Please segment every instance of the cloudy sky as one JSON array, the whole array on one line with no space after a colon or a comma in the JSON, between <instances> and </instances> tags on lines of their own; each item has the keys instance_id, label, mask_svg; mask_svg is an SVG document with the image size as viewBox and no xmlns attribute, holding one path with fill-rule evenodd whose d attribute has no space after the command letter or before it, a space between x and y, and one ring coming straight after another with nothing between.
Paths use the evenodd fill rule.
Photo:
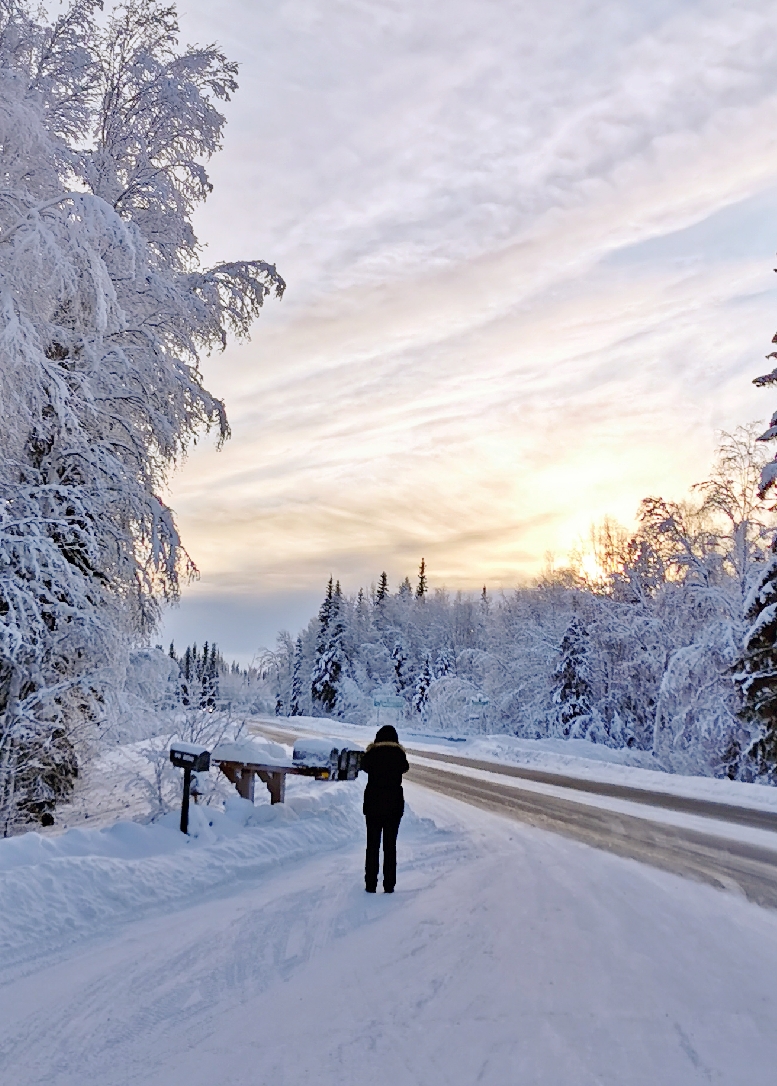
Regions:
<instances>
[{"instance_id":1,"label":"cloudy sky","mask_svg":"<svg viewBox=\"0 0 777 1086\"><path fill-rule=\"evenodd\" d=\"M387 570L393 586L425 556L433 586L506 588L540 569L549 550L560 560L607 513L629 525L643 495L679 497L708 471L718 430L768 416L777 404L753 386L777 323L777 6L770 0L335 0L182 0L182 40L216 41L241 65L240 90L229 107L224 149L210 166L215 191L195 223L209 262L245 256L274 260L289 284L285 299L268 303L250 341L204 361L206 384L227 402L234 437L222 451L203 440L172 481L170 497L186 544L203 576L166 620L164 637L218 640L227 654L248 658L282 626L296 632L316 607L331 572L351 592Z\"/></svg>"}]
</instances>

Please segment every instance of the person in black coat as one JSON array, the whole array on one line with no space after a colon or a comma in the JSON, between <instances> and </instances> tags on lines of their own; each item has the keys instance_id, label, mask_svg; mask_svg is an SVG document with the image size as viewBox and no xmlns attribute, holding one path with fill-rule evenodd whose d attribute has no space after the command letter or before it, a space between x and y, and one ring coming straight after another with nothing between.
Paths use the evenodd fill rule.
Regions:
<instances>
[{"instance_id":1,"label":"person in black coat","mask_svg":"<svg viewBox=\"0 0 777 1086\"><path fill-rule=\"evenodd\" d=\"M396 730L393 726L387 725L378 730L374 743L369 745L361 761L361 770L367 773L368 781L364 795L363 812L366 818L367 840L365 871L365 887L367 892L375 893L377 889L381 836L383 840L383 888L386 893L393 893L396 881L396 842L399 826L404 810L404 799L401 776L410 769L404 749L400 746Z\"/></svg>"}]
</instances>

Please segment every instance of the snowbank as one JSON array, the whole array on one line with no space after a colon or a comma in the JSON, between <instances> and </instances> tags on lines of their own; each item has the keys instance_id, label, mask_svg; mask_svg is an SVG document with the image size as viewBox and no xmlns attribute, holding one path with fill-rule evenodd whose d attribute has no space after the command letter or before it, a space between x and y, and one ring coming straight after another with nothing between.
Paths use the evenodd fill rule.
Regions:
<instances>
[{"instance_id":1,"label":"snowbank","mask_svg":"<svg viewBox=\"0 0 777 1086\"><path fill-rule=\"evenodd\" d=\"M295 779L285 804L255 806L235 795L227 800L224 811L195 805L190 810L190 837L179 833L177 811L148 826L124 821L102 830L72 829L55 837L33 832L0 841L0 957L6 965L36 957L141 916L190 903L219 891L238 880L253 880L273 866L336 848L362 838L361 789L356 783L327 784Z\"/></svg>"}]
</instances>

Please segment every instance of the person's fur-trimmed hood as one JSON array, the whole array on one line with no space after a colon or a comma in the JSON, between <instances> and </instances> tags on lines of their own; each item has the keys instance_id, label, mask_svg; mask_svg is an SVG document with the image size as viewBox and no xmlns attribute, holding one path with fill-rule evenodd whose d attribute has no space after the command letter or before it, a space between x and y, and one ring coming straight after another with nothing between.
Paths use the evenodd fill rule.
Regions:
<instances>
[{"instance_id":1,"label":"person's fur-trimmed hood","mask_svg":"<svg viewBox=\"0 0 777 1086\"><path fill-rule=\"evenodd\" d=\"M399 749L402 753L406 754L405 748L398 742L388 741L380 741L378 742L372 742L367 745L365 753L375 748L384 747L393 747Z\"/></svg>"}]
</instances>

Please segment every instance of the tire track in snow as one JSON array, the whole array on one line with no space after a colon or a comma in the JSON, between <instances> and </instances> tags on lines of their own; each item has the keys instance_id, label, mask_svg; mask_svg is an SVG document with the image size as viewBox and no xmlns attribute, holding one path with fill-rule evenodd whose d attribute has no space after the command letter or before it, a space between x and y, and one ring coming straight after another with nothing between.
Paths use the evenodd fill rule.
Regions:
<instances>
[{"instance_id":1,"label":"tire track in snow","mask_svg":"<svg viewBox=\"0 0 777 1086\"><path fill-rule=\"evenodd\" d=\"M670 872L699 880L720 888L741 892L758 905L777 909L777 852L751 844L649 820L535 791L529 792L516 787L413 764L405 778L411 782L485 809L579 841L621 856L638 860Z\"/></svg>"},{"instance_id":2,"label":"tire track in snow","mask_svg":"<svg viewBox=\"0 0 777 1086\"><path fill-rule=\"evenodd\" d=\"M568 775L497 762L417 749L406 745L408 755L466 768L470 768L556 787L663 808L681 813L731 822L740 825L777 832L777 811L758 809L628 785L573 777ZM296 732L261 724L251 724L250 730L287 745L294 740L294 735L318 734L300 729Z\"/></svg>"}]
</instances>

